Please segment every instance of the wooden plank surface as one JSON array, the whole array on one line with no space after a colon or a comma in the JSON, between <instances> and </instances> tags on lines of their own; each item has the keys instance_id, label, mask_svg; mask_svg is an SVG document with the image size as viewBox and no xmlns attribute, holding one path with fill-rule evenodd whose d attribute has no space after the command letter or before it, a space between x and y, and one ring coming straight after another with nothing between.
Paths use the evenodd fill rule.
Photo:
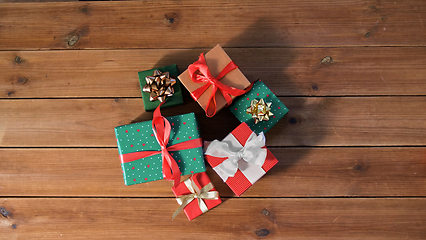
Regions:
<instances>
[{"instance_id":1,"label":"wooden plank surface","mask_svg":"<svg viewBox=\"0 0 426 240\"><path fill-rule=\"evenodd\" d=\"M102 2L60 3L7 3L0 5L0 49L8 50L17 49L32 49L143 48L191 48L210 47L220 43L227 47L298 47L321 46L426 46L426 33L423 22L426 17L426 2L422 0L398 1L391 0L381 1L301 1L297 0L285 1L276 0L265 2L256 0L231 2L220 0L191 1L181 2L169 1Z\"/></svg>"},{"instance_id":2,"label":"wooden plank surface","mask_svg":"<svg viewBox=\"0 0 426 240\"><path fill-rule=\"evenodd\" d=\"M189 222L182 213L173 221L169 220L176 207L174 198L158 199L113 199L109 198L103 199L92 198L88 199L62 199L38 198L22 199L11 198L9 199L0 199L0 203L10 214L8 218L0 217L0 228L3 236L8 236L13 239L141 239L141 237L151 239L191 239L195 238L218 239L258 239L263 236L267 239L344 239L422 239L425 233L424 224L426 220L426 199L421 198L401 199L283 199L227 199L220 205L206 214Z\"/></svg>"},{"instance_id":3,"label":"wooden plank surface","mask_svg":"<svg viewBox=\"0 0 426 240\"><path fill-rule=\"evenodd\" d=\"M426 95L426 89L426 47L378 48L346 48L226 48L227 53L251 81L261 78L278 96L311 96L374 95ZM207 52L209 49L144 49L138 50L30 51L0 51L0 69L4 70L0 77L0 98L35 98L98 97L141 97L137 74L140 71L177 63L180 70L185 70L187 66L196 60L201 52Z\"/></svg>"},{"instance_id":4,"label":"wooden plank surface","mask_svg":"<svg viewBox=\"0 0 426 240\"><path fill-rule=\"evenodd\" d=\"M426 239L426 30L426 2L422 0L394 1L347 0L343 1L273 0L268 2L255 0L240 1L116 1L90 2L22 3L0 1L0 239L308 239ZM219 42L251 82L259 78L278 95L291 111L266 136L266 144L279 160L278 164L238 199L209 166L206 171L224 200L223 204L190 222L182 214L172 221L171 214L178 206L170 189L171 183L165 180L130 186L124 186L113 128L118 125L152 120L152 113L144 111L137 76L138 71L177 63L181 72L199 56ZM227 109L209 119L185 90L184 105L162 110L165 117L194 111L199 121L201 134L204 140L221 139L240 123Z\"/></svg>"},{"instance_id":5,"label":"wooden plank surface","mask_svg":"<svg viewBox=\"0 0 426 240\"><path fill-rule=\"evenodd\" d=\"M0 3L22 3L26 2L24 3L31 2L74 2L79 0L0 0Z\"/></svg>"},{"instance_id":6,"label":"wooden plank surface","mask_svg":"<svg viewBox=\"0 0 426 240\"><path fill-rule=\"evenodd\" d=\"M426 196L426 148L379 148L275 148L270 149L280 162L271 171L248 190L242 197L293 197L382 196ZM95 197L99 196L118 197L174 197L170 190L172 183L165 180L130 186L124 186L117 149L19 149L0 149L0 188L3 196L64 196ZM235 196L212 169L208 168L207 172L216 188L223 198Z\"/></svg>"},{"instance_id":7,"label":"wooden plank surface","mask_svg":"<svg viewBox=\"0 0 426 240\"><path fill-rule=\"evenodd\" d=\"M268 146L390 146L425 145L426 137L426 111L426 97L330 97L326 98L316 97L280 98L291 111L275 126L274 131L266 133ZM142 99L51 99L21 100L0 100L0 146L7 147L116 147L116 142L114 134L114 127L132 122L149 121L152 117L152 113L144 112ZM239 124L235 117L227 110L223 110L213 118L207 118L201 108L191 99L187 99L186 106L170 108L163 111L164 116L171 116L194 111L200 122L200 128L203 139L210 141L223 138ZM212 128L216 131L208 131Z\"/></svg>"}]
</instances>

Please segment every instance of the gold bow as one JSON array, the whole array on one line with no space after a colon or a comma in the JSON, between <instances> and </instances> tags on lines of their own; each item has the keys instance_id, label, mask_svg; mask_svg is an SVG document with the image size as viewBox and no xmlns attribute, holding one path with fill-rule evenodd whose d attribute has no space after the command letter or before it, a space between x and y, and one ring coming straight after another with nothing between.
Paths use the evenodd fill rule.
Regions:
<instances>
[{"instance_id":1,"label":"gold bow","mask_svg":"<svg viewBox=\"0 0 426 240\"><path fill-rule=\"evenodd\" d=\"M158 101L163 102L167 99L165 98L172 96L174 93L173 85L177 84L176 83L176 78L172 76L170 76L169 72L164 72L163 74L160 70L155 70L152 76L148 76L145 78L147 83L143 88L143 92L146 92L150 93L150 101L160 100Z\"/></svg>"},{"instance_id":2,"label":"gold bow","mask_svg":"<svg viewBox=\"0 0 426 240\"><path fill-rule=\"evenodd\" d=\"M251 114L254 119L255 124L256 124L261 121L268 121L270 116L271 116L275 115L271 112L271 108L272 102L266 103L263 99L257 100L255 99L251 101L251 106L247 108L246 112L248 113L246 114Z\"/></svg>"},{"instance_id":3,"label":"gold bow","mask_svg":"<svg viewBox=\"0 0 426 240\"><path fill-rule=\"evenodd\" d=\"M188 189L191 193L192 194L182 195L176 198L177 202L181 205L180 206L173 214L172 220L173 219L191 202L195 199L199 200L198 201L198 205L203 213L207 212L208 208L203 200L203 199L208 200L215 200L219 198L219 193L216 191L209 191L214 188L212 183L210 181L207 185L200 189L198 187L191 178L189 178L184 181L184 183Z\"/></svg>"}]
</instances>

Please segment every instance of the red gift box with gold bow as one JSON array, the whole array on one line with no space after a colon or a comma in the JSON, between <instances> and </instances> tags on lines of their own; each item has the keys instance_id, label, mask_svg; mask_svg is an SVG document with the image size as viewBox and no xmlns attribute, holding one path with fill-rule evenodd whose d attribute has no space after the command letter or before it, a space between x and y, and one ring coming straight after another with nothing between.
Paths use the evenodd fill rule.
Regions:
<instances>
[{"instance_id":1,"label":"red gift box with gold bow","mask_svg":"<svg viewBox=\"0 0 426 240\"><path fill-rule=\"evenodd\" d=\"M176 199L181 206L177 209L173 215L173 218L175 218L179 212L183 209L188 219L191 220L213 208L221 203L222 203L218 193L212 184L208 176L205 172L194 174L194 175L180 183L178 186L171 188L177 198Z\"/></svg>"}]
</instances>

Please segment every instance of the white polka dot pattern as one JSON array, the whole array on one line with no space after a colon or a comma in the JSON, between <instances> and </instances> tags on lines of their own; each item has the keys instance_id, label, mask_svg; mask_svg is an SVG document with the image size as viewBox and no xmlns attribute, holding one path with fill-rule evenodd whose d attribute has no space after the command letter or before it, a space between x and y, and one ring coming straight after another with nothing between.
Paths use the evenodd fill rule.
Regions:
<instances>
[{"instance_id":1,"label":"white polka dot pattern","mask_svg":"<svg viewBox=\"0 0 426 240\"><path fill-rule=\"evenodd\" d=\"M257 80L254 84L251 90L248 92L235 99L231 105L230 105L229 109L237 118L241 122L246 122L249 127L256 133L264 132L265 133L271 129L279 120L283 118L285 114L289 111L288 109L270 89L260 80ZM262 121L256 124L250 114L247 114L246 109L250 106L251 100L256 99L260 100L262 98L267 102L272 102L271 110L274 115L267 121Z\"/></svg>"},{"instance_id":2,"label":"white polka dot pattern","mask_svg":"<svg viewBox=\"0 0 426 240\"><path fill-rule=\"evenodd\" d=\"M120 126L115 128L116 137L119 153L124 154L141 151L161 151L160 147L153 133L151 120L150 121ZM153 156L140 159L130 162L122 163L122 167L125 184L130 185L163 179L162 168L162 162L161 153ZM182 115L167 117L171 125L171 132L168 146L194 139L200 138L197 121L194 112ZM176 161L183 176L184 175L206 171L203 156L203 149L202 151L202 147L170 152Z\"/></svg>"}]
</instances>

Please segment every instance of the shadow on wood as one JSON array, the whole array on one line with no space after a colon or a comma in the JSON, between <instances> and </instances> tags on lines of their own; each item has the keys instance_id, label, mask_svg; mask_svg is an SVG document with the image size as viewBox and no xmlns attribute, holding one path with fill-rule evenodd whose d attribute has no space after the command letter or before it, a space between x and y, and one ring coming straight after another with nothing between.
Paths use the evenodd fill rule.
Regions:
<instances>
[{"instance_id":1,"label":"shadow on wood","mask_svg":"<svg viewBox=\"0 0 426 240\"><path fill-rule=\"evenodd\" d=\"M297 89L294 83L296 80L289 77L286 73L286 69L292 62L295 56L290 48L286 48L282 57L273 59L267 58L268 64L264 63L265 58L258 55L262 51L244 51L238 48L227 49L228 45L233 46L232 42L251 41L251 45L257 46L270 39L283 38L282 30L276 28L272 25L268 25L268 19L263 19L250 26L238 37L228 42L219 42L233 61L238 65L240 61L245 63L244 59L250 59L249 64L239 67L243 73L248 72L253 73L252 69L256 69L260 66L267 66L269 67L253 72L263 72L267 73L271 79L264 79L261 74L258 76L251 74L245 76L252 82L260 78L268 87L268 82L277 82L278 78L281 85L293 89ZM222 139L230 132L239 125L239 121L226 109L224 109L211 118L206 117L202 111L197 111L196 115L202 126L209 126L201 128L201 135L206 140ZM301 109L297 107L292 110L291 103L285 103L290 110L288 114L270 132L266 134L267 139L275 135L286 134L289 128L297 128L302 129L307 125L312 125L309 121L311 117L316 115L316 111L320 111L325 103L321 102L315 101L316 106L310 106L311 112L298 112L294 109ZM181 50L165 56L155 64L155 67L159 67L177 63L181 73L193 62L186 62L182 66L180 60L183 55L191 55L194 63L201 52L206 52L210 49L196 50L192 49L190 50ZM215 173L208 168L212 181L221 194L229 195L230 190ZM184 105L175 107L183 110L187 109L190 104L194 104L189 92L183 87L185 101ZM265 27L266 24L268 35L261 35L256 31L260 26ZM280 174L273 170L266 175L271 175ZM317 135L315 141L320 141L323 135ZM314 82L312 85L313 90L318 89ZM297 96L302 95L301 91L300 93L291 93ZM164 114L166 117L168 112L165 108ZM316 124L321 125L316 118ZM286 159L277 159L280 161L286 161ZM291 159L296 162L299 159ZM309 154L307 150L305 154Z\"/></svg>"}]
</instances>

